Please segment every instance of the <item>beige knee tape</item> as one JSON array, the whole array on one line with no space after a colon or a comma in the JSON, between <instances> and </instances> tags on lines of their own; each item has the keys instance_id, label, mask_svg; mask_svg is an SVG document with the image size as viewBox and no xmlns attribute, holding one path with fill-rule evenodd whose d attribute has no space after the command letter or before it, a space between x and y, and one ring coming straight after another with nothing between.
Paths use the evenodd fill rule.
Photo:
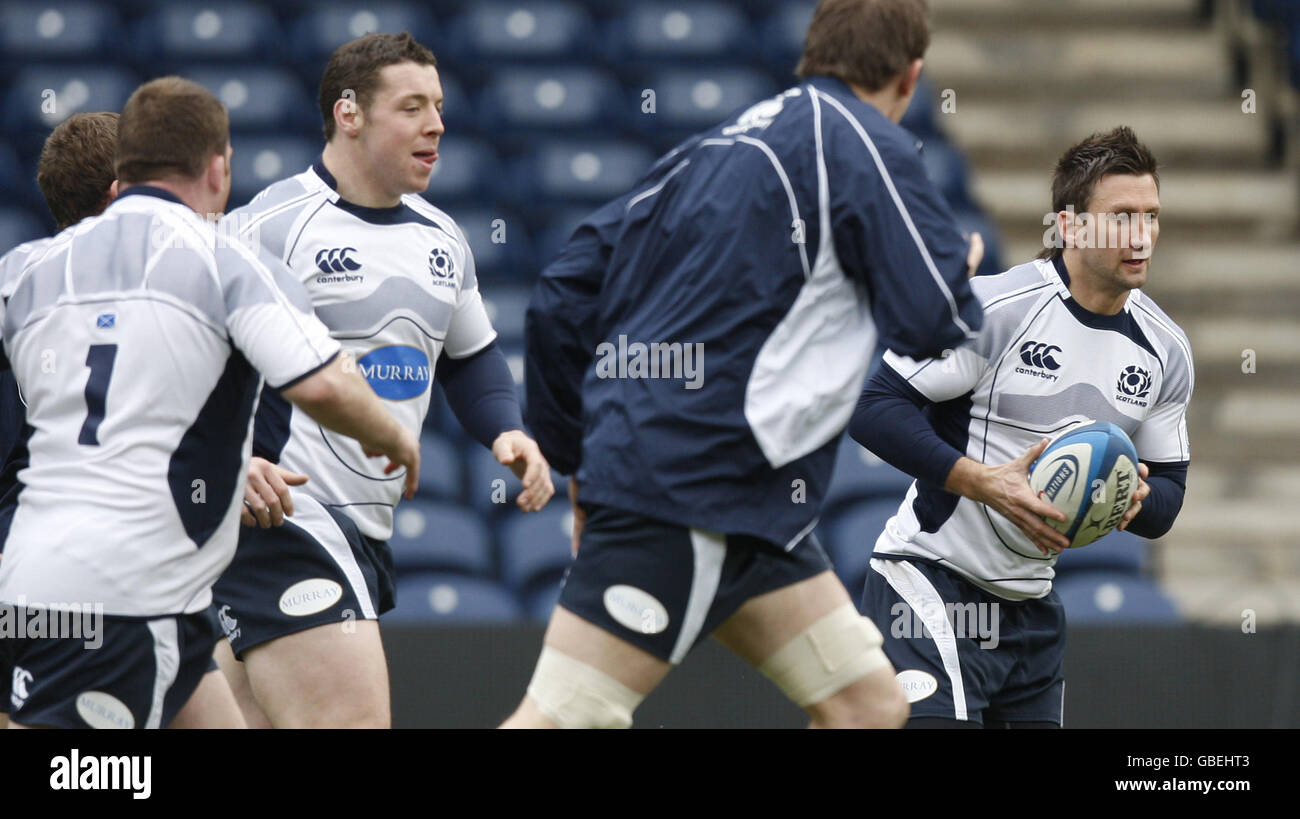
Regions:
<instances>
[{"instance_id":1,"label":"beige knee tape","mask_svg":"<svg viewBox=\"0 0 1300 819\"><path fill-rule=\"evenodd\" d=\"M601 671L545 645L527 692L545 716L562 728L629 728L632 723L632 713L644 697Z\"/></svg>"},{"instance_id":2,"label":"beige knee tape","mask_svg":"<svg viewBox=\"0 0 1300 819\"><path fill-rule=\"evenodd\" d=\"M859 615L851 604L846 604L819 620L772 655L759 669L798 705L804 707L820 702L870 673L888 665L888 661L881 648L884 639L871 620Z\"/></svg>"}]
</instances>

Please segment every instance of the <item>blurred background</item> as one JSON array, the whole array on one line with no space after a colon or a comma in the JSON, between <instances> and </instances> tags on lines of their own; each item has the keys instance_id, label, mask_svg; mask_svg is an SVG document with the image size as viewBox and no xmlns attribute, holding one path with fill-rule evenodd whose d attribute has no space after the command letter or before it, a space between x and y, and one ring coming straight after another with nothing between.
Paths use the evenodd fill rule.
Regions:
<instances>
[{"instance_id":1,"label":"blurred background","mask_svg":"<svg viewBox=\"0 0 1300 819\"><path fill-rule=\"evenodd\" d=\"M922 142L926 165L963 229L981 231L987 246L982 275L1032 259L1042 246L1052 167L1062 151L1091 132L1128 123L1160 158L1163 213L1148 291L1188 333L1196 356L1197 384L1189 421L1193 458L1186 504L1172 533L1153 543L1120 532L1060 559L1058 584L1074 634L1102 649L1120 633L1241 635L1300 621L1300 530L1289 508L1300 487L1300 0L931 0L933 37L920 90L903 124ZM34 180L40 145L53 126L76 111L117 110L140 81L175 72L207 85L229 108L235 152L232 209L272 182L305 169L323 145L316 96L320 73L335 46L370 31L407 31L436 52L446 97L446 133L427 198L464 227L478 262L481 286L518 382L522 380L522 317L536 276L587 212L628 189L655 158L685 137L790 86L813 3L808 0L703 1L565 0L310 3L287 0L1 3L0 251L53 230ZM385 618L399 636L421 625L544 624L567 564L569 516L561 495L540 515L523 516L498 491L503 478L513 499L515 479L469 439L438 397L425 431L422 496L399 507L392 544L399 573L399 608ZM910 481L845 438L819 534L853 597L861 595L871 546ZM1296 684L1283 682L1267 697L1264 724L1300 724ZM1300 630L1276 630L1268 661L1300 671ZM395 697L402 697L401 659L393 656ZM524 650L524 681L535 655Z\"/></svg>"}]
</instances>

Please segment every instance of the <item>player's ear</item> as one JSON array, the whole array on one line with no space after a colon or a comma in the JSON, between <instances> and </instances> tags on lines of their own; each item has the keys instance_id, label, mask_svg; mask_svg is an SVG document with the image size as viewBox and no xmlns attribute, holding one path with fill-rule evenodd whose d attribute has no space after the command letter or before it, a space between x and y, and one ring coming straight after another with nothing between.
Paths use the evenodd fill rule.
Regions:
<instances>
[{"instance_id":1,"label":"player's ear","mask_svg":"<svg viewBox=\"0 0 1300 819\"><path fill-rule=\"evenodd\" d=\"M336 129L350 137L356 136L360 129L363 121L363 115L354 95L345 92L334 104L333 111Z\"/></svg>"},{"instance_id":2,"label":"player's ear","mask_svg":"<svg viewBox=\"0 0 1300 819\"><path fill-rule=\"evenodd\" d=\"M916 90L923 65L923 60L919 58L912 61L905 70L901 73L898 88L899 95L906 98L910 98Z\"/></svg>"},{"instance_id":3,"label":"player's ear","mask_svg":"<svg viewBox=\"0 0 1300 819\"><path fill-rule=\"evenodd\" d=\"M1056 215L1056 221L1058 236L1060 237L1063 248L1074 248L1076 222L1073 210L1060 210Z\"/></svg>"}]
</instances>

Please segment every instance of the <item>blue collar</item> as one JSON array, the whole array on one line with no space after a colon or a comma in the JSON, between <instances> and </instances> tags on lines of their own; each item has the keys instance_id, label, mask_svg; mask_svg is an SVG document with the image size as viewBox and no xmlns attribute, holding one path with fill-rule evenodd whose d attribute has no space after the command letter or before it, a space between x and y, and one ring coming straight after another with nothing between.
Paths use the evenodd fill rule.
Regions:
<instances>
[{"instance_id":1,"label":"blue collar","mask_svg":"<svg viewBox=\"0 0 1300 819\"><path fill-rule=\"evenodd\" d=\"M344 199L340 196L334 203L338 207L369 223L383 225L401 224L413 221L406 205L400 202L394 206L382 208L363 206ZM325 166L322 155L312 164L312 169L322 181L337 192L337 180Z\"/></svg>"}]
</instances>

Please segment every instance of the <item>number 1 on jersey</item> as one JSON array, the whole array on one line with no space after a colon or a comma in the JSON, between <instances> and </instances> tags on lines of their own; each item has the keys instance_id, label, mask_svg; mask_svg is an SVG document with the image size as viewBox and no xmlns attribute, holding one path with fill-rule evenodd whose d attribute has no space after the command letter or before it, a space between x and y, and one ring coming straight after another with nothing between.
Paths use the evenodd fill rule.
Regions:
<instances>
[{"instance_id":1,"label":"number 1 on jersey","mask_svg":"<svg viewBox=\"0 0 1300 819\"><path fill-rule=\"evenodd\" d=\"M116 344L90 345L85 364L91 369L85 390L85 397L88 413L79 434L78 443L83 445L98 446L97 430L104 418L106 403L106 396L114 364L117 348Z\"/></svg>"}]
</instances>

